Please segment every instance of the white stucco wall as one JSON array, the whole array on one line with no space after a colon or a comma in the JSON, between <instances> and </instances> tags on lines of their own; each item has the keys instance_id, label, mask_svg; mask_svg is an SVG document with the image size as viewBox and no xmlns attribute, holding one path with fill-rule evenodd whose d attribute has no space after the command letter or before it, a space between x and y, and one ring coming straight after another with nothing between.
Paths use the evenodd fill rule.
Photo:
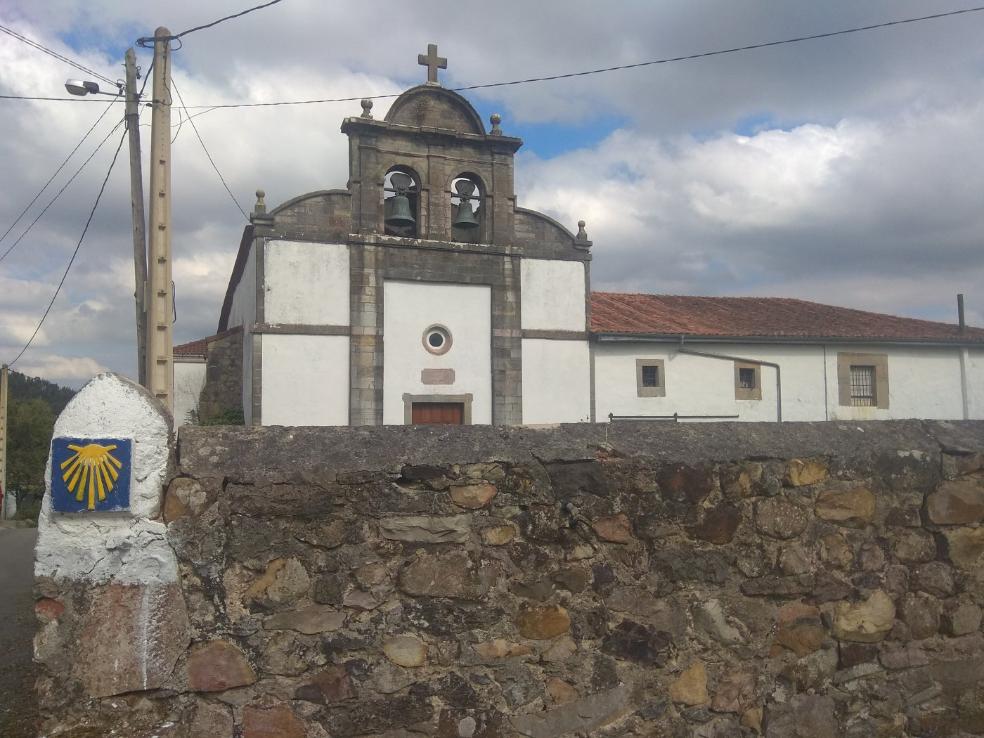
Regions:
<instances>
[{"instance_id":1,"label":"white stucco wall","mask_svg":"<svg viewBox=\"0 0 984 738\"><path fill-rule=\"evenodd\" d=\"M694 350L738 356L781 364L783 421L898 419L910 418L959 419L963 416L958 349L887 346L851 344L844 345L694 344L687 345ZM776 371L768 366L760 369L762 400L735 400L733 362L680 354L675 344L640 342L601 342L595 348L596 418L603 422L609 415L738 415L740 421L771 421L776 419ZM839 352L886 354L888 362L889 384L889 409L839 406L837 356ZM636 359L663 359L666 388L666 397L637 397ZM977 366L971 358L968 382L972 418L984 418L984 362L980 358L984 352L977 352Z\"/></svg>"},{"instance_id":2,"label":"white stucco wall","mask_svg":"<svg viewBox=\"0 0 984 738\"><path fill-rule=\"evenodd\" d=\"M206 365L203 359L196 357L192 359L183 359L175 356L174 365L174 424L176 428L186 424L193 424L197 421L193 414L197 415L201 391L204 386L206 374Z\"/></svg>"},{"instance_id":3,"label":"white stucco wall","mask_svg":"<svg viewBox=\"0 0 984 738\"><path fill-rule=\"evenodd\" d=\"M832 390L829 397L829 419L897 419L914 418L937 419L959 419L963 417L963 405L961 391L960 356L958 348L927 348L852 344L850 345L827 345L827 377ZM889 405L888 409L849 407L839 407L837 389L837 354L842 353L867 353L887 355L889 382Z\"/></svg>"},{"instance_id":4,"label":"white stucco wall","mask_svg":"<svg viewBox=\"0 0 984 738\"><path fill-rule=\"evenodd\" d=\"M521 263L522 316L521 323L523 329L585 331L585 278L584 263L576 261L525 259Z\"/></svg>"},{"instance_id":5,"label":"white stucco wall","mask_svg":"<svg viewBox=\"0 0 984 738\"><path fill-rule=\"evenodd\" d=\"M984 418L984 349L976 350L967 351L967 378L970 414L970 418Z\"/></svg>"},{"instance_id":6,"label":"white stucco wall","mask_svg":"<svg viewBox=\"0 0 984 738\"><path fill-rule=\"evenodd\" d=\"M383 423L388 424L404 424L404 393L419 395L459 395L469 393L473 395L472 424L490 423L492 416L491 373L491 288L487 286L386 281L384 285L384 346ZM432 354L423 347L422 339L425 329L436 324L446 327L454 340L449 351L441 356ZM455 382L450 385L428 385L421 382L421 371L430 368L455 370Z\"/></svg>"},{"instance_id":7,"label":"white stucco wall","mask_svg":"<svg viewBox=\"0 0 984 738\"><path fill-rule=\"evenodd\" d=\"M344 336L295 335L263 334L262 339L262 383L261 416L263 425L301 426L306 425L347 425L349 421L349 338Z\"/></svg>"},{"instance_id":8,"label":"white stucco wall","mask_svg":"<svg viewBox=\"0 0 984 738\"><path fill-rule=\"evenodd\" d=\"M255 256L256 240L250 246L242 275L234 291L228 319L227 327L230 328L241 325L249 328L256 320L256 261Z\"/></svg>"},{"instance_id":9,"label":"white stucco wall","mask_svg":"<svg viewBox=\"0 0 984 738\"><path fill-rule=\"evenodd\" d=\"M530 339L523 339L522 344L523 357L522 368L523 394L522 412L524 425L567 422L590 422L590 356L588 341Z\"/></svg>"},{"instance_id":10,"label":"white stucco wall","mask_svg":"<svg viewBox=\"0 0 984 738\"><path fill-rule=\"evenodd\" d=\"M266 243L264 262L264 323L280 324L348 325L350 320L349 267L349 253L347 245L312 242L300 242L271 240Z\"/></svg>"}]
</instances>

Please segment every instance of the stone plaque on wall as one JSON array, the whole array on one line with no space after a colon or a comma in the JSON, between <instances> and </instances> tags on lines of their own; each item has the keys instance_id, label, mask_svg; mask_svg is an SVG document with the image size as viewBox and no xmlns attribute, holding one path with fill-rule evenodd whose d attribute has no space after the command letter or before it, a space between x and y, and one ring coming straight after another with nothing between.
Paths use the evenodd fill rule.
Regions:
<instances>
[{"instance_id":1,"label":"stone plaque on wall","mask_svg":"<svg viewBox=\"0 0 984 738\"><path fill-rule=\"evenodd\" d=\"M425 385L452 385L455 381L455 370L448 368L428 368L421 370L421 383Z\"/></svg>"}]
</instances>

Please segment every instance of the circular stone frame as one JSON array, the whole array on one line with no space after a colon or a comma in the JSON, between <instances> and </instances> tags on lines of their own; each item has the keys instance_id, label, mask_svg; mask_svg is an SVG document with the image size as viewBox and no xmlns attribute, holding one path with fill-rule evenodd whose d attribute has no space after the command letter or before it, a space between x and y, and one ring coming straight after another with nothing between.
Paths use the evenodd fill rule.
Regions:
<instances>
[{"instance_id":1,"label":"circular stone frame","mask_svg":"<svg viewBox=\"0 0 984 738\"><path fill-rule=\"evenodd\" d=\"M438 324L434 324L425 329L422 336L422 344L426 351L435 355L444 355L449 351L453 343L453 339L451 333L446 326ZM430 342L430 337L435 334L440 335L443 339L440 346L433 346Z\"/></svg>"}]
</instances>

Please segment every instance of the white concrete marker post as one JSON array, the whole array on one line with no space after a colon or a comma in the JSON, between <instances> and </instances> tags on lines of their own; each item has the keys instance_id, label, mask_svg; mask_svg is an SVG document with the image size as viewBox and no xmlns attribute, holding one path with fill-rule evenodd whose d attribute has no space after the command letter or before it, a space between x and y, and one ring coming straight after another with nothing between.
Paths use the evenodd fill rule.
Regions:
<instances>
[{"instance_id":1,"label":"white concrete marker post","mask_svg":"<svg viewBox=\"0 0 984 738\"><path fill-rule=\"evenodd\" d=\"M43 666L39 686L43 705L48 698L48 690L77 689L84 698L98 698L162 687L169 678L190 640L187 611L178 580L177 559L166 538L166 525L159 519L170 454L172 421L162 404L136 383L112 373L95 377L75 396L56 420L46 476L46 491L39 518L35 565L40 625L35 641L35 659Z\"/></svg>"},{"instance_id":2,"label":"white concrete marker post","mask_svg":"<svg viewBox=\"0 0 984 738\"><path fill-rule=\"evenodd\" d=\"M154 582L169 583L177 581L177 564L173 551L165 541L166 525L158 520L169 456L172 420L163 406L144 389L122 376L109 373L95 376L68 404L54 425L53 438L96 439L129 439L131 444L130 497L128 511L102 512L98 511L55 512L52 502L52 475L61 471L53 468L50 454L45 476L46 490L39 519L34 576L90 581L146 584Z\"/></svg>"}]
</instances>

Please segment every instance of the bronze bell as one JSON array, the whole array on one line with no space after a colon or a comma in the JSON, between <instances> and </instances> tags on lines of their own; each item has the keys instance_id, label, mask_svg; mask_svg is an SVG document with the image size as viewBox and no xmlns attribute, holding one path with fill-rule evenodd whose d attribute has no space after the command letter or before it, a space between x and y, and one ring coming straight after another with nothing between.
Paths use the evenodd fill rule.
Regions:
<instances>
[{"instance_id":1,"label":"bronze bell","mask_svg":"<svg viewBox=\"0 0 984 738\"><path fill-rule=\"evenodd\" d=\"M457 213L453 223L454 228L470 229L478 227L479 223L473 212L471 202L468 200L462 199L458 207Z\"/></svg>"},{"instance_id":2,"label":"bronze bell","mask_svg":"<svg viewBox=\"0 0 984 738\"><path fill-rule=\"evenodd\" d=\"M388 213L385 219L386 224L395 227L402 227L413 226L415 222L410 206L408 197L404 193L400 193L386 201Z\"/></svg>"},{"instance_id":3,"label":"bronze bell","mask_svg":"<svg viewBox=\"0 0 984 738\"><path fill-rule=\"evenodd\" d=\"M459 197L459 205L453 223L453 227L468 230L475 228L479 226L479 222L476 218L472 206L471 199L476 188L475 184L467 180L460 180L455 183L455 188Z\"/></svg>"}]
</instances>

